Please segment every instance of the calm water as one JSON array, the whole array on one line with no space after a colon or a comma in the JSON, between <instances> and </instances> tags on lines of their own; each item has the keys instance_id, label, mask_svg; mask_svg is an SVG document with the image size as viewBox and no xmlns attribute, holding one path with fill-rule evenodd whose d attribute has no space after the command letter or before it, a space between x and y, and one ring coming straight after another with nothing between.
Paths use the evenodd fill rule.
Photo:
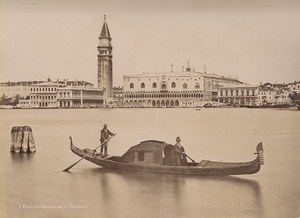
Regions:
<instances>
[{"instance_id":1,"label":"calm water","mask_svg":"<svg viewBox=\"0 0 300 218\"><path fill-rule=\"evenodd\" d=\"M0 134L1 150L1 203L1 217L50 217L92 217L110 218L119 217L198 217L300 217L300 176L299 172L300 160L300 111L290 110L280 110L240 109L203 109L199 111L192 109L128 109L52 110L1 110L1 130ZM61 170L80 159L69 150L69 135L73 136L74 144L81 148L88 147L92 148L99 145L99 132L105 122L110 130L119 133L109 142L109 154L114 155L121 155L131 146L149 138L174 143L176 136L180 136L187 153L198 162L202 159L229 161L246 161L254 159L255 146L262 140L264 148L265 164L258 174L217 178L211 177L185 176L113 171L104 170L97 166L84 160L77 164L68 174ZM32 127L38 153L30 155L13 155L9 152L11 127L17 125L28 125Z\"/></svg>"}]
</instances>

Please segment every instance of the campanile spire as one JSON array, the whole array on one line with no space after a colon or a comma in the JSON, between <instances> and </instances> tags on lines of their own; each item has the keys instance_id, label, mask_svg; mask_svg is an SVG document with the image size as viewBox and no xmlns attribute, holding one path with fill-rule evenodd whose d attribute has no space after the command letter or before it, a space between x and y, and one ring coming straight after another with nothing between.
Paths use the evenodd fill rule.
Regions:
<instances>
[{"instance_id":1,"label":"campanile spire","mask_svg":"<svg viewBox=\"0 0 300 218\"><path fill-rule=\"evenodd\" d=\"M111 39L110 34L106 20L106 15L104 15L104 21L102 29L100 36L100 37L104 38L108 38Z\"/></svg>"}]
</instances>

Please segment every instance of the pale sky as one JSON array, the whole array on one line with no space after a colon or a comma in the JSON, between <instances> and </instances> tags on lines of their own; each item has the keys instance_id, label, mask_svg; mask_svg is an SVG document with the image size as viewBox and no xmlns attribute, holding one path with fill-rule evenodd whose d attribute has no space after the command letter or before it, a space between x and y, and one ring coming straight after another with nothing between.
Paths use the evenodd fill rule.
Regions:
<instances>
[{"instance_id":1,"label":"pale sky","mask_svg":"<svg viewBox=\"0 0 300 218\"><path fill-rule=\"evenodd\" d=\"M83 80L96 84L97 78L97 52L98 40L103 22L103 15L106 14L108 26L112 37L113 55L113 68L114 86L122 85L123 75L129 75L147 72L157 72L170 71L172 63L175 71L182 71L182 66L186 66L189 60L191 68L202 72L205 65L208 73L237 77L242 81L254 84L261 82L292 82L300 79L300 1L296 0L271 1L267 0L181 0L177 1L169 0L158 0L154 1L132 0L107 1L101 0L0 0L0 25L1 29L0 40L0 82L15 81L45 80L49 77L53 80L60 79Z\"/></svg>"}]
</instances>

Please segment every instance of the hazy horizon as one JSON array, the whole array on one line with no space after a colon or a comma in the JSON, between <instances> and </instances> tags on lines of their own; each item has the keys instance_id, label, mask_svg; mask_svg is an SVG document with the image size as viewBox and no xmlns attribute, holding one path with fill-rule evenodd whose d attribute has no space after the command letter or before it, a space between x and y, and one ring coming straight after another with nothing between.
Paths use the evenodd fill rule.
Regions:
<instances>
[{"instance_id":1,"label":"hazy horizon","mask_svg":"<svg viewBox=\"0 0 300 218\"><path fill-rule=\"evenodd\" d=\"M124 1L68 0L62 1L54 0L44 1L40 0L28 1L24 0L14 1L2 0L0 4L1 19L0 24L2 31L0 38L0 49L1 53L0 68L0 82L15 81L45 80L49 77L53 80L59 79L82 80L97 84L97 48L104 15L106 15L108 26L112 37L113 55L113 68L114 86L123 86L123 75L131 75L146 72L164 72L171 71L171 63L175 71L182 72L182 66L187 66L188 60L192 69L202 72L205 65L208 72L226 76L237 77L243 82L254 84L262 82L291 82L299 80L300 58L300 1L240 1L236 0L228 1L224 0L212 1L195 0L187 1L144 1L130 0Z\"/></svg>"}]
</instances>

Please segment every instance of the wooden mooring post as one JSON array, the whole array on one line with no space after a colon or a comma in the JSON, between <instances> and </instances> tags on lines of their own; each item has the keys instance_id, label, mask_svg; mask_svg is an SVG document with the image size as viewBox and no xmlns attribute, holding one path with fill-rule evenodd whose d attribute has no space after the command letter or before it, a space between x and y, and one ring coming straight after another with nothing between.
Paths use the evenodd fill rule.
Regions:
<instances>
[{"instance_id":1,"label":"wooden mooring post","mask_svg":"<svg viewBox=\"0 0 300 218\"><path fill-rule=\"evenodd\" d=\"M32 132L32 128L29 126L13 126L11 130L11 146L10 151L14 153L29 153L36 152L36 149L34 140Z\"/></svg>"}]
</instances>

